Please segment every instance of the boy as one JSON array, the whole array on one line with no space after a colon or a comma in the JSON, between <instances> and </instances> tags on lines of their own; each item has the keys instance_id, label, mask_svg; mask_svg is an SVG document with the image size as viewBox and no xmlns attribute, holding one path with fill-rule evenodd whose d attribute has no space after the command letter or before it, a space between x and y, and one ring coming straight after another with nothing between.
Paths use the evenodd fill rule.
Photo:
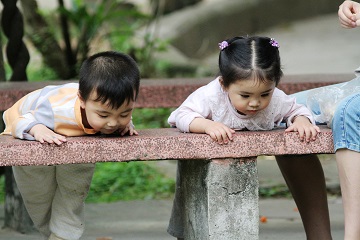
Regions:
<instances>
[{"instance_id":1,"label":"boy","mask_svg":"<svg viewBox=\"0 0 360 240\"><path fill-rule=\"evenodd\" d=\"M132 124L131 118L140 85L140 74L136 63L132 58L124 54L116 52L102 52L92 56L85 60L80 70L79 83L71 83L58 86L49 86L26 95L5 112L3 117L6 127L2 134L10 134L19 139L35 140L44 143L60 145L66 141L66 136L79 136L98 133L107 134L117 133L122 136L127 133L131 135L138 135ZM60 239L79 239L84 232L84 202L89 189L94 170L96 164L74 164L70 165L42 166L13 166L14 176L28 212L37 229L49 240Z\"/></svg>"}]
</instances>

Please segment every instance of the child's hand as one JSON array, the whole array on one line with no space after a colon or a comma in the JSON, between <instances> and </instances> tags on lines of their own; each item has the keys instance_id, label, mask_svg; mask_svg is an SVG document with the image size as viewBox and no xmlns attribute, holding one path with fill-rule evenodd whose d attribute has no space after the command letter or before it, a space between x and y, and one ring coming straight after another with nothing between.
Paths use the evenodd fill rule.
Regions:
<instances>
[{"instance_id":1,"label":"child's hand","mask_svg":"<svg viewBox=\"0 0 360 240\"><path fill-rule=\"evenodd\" d=\"M120 135L123 136L127 133L131 136L132 135L138 135L138 133L135 129L135 127L132 122L131 120L126 126L124 129L120 130Z\"/></svg>"},{"instance_id":2,"label":"child's hand","mask_svg":"<svg viewBox=\"0 0 360 240\"><path fill-rule=\"evenodd\" d=\"M294 131L299 133L300 140L308 142L316 140L316 137L320 130L318 126L312 124L307 117L303 116L299 116L297 117L296 117L292 125L285 130L285 132L290 132Z\"/></svg>"},{"instance_id":3,"label":"child's hand","mask_svg":"<svg viewBox=\"0 0 360 240\"><path fill-rule=\"evenodd\" d=\"M339 21L342 27L347 28L353 28L359 26L360 26L360 3L358 3L354 1L344 1L339 7L338 13Z\"/></svg>"},{"instance_id":4,"label":"child's hand","mask_svg":"<svg viewBox=\"0 0 360 240\"><path fill-rule=\"evenodd\" d=\"M33 136L35 139L41 143L45 143L46 142L51 144L54 143L58 145L60 145L65 142L66 142L66 138L63 136L56 133L42 124L37 124L30 129L29 134Z\"/></svg>"},{"instance_id":5,"label":"child's hand","mask_svg":"<svg viewBox=\"0 0 360 240\"><path fill-rule=\"evenodd\" d=\"M227 144L228 142L233 140L233 133L235 133L235 131L222 123L213 121L208 121L204 129L206 134L210 135L211 138L215 141L220 144Z\"/></svg>"}]
</instances>

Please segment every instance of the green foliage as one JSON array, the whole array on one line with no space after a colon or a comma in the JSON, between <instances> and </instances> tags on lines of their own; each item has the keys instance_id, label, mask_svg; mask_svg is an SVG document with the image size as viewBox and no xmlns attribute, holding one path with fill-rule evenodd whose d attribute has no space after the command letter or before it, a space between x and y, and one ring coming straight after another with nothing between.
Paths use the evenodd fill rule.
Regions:
<instances>
[{"instance_id":1,"label":"green foliage","mask_svg":"<svg viewBox=\"0 0 360 240\"><path fill-rule=\"evenodd\" d=\"M57 74L50 68L46 66L42 66L38 67L32 67L27 69L27 75L30 82L32 81L36 81L53 80L59 80Z\"/></svg>"},{"instance_id":2,"label":"green foliage","mask_svg":"<svg viewBox=\"0 0 360 240\"><path fill-rule=\"evenodd\" d=\"M143 77L149 77L156 75L156 62L153 55L156 52L165 51L166 47L166 42L154 38L152 34L146 33L138 43L134 42L136 32L141 28L144 27L152 21L151 17L142 13L135 8L127 5L124 0L119 0L115 1L109 0L103 0L96 3L90 4L82 0L73 0L71 9L60 8L59 12L67 17L72 27L73 36L79 36L76 42L78 45L74 52L79 55L79 58L81 62L85 59L90 47L89 43L97 36L102 35L104 40L110 42L112 49L124 52L132 56L138 63Z\"/></svg>"},{"instance_id":3,"label":"green foliage","mask_svg":"<svg viewBox=\"0 0 360 240\"><path fill-rule=\"evenodd\" d=\"M167 118L168 118L170 114L174 109L170 108L158 108L154 109L148 108L143 108L141 109L135 109L133 113L133 122L136 127L136 129L155 128L165 128L170 126L167 122Z\"/></svg>"},{"instance_id":4,"label":"green foliage","mask_svg":"<svg viewBox=\"0 0 360 240\"><path fill-rule=\"evenodd\" d=\"M264 198L284 197L290 198L291 196L291 194L287 186L283 185L277 185L279 186L265 187L260 187L259 190L259 197Z\"/></svg>"},{"instance_id":5,"label":"green foliage","mask_svg":"<svg viewBox=\"0 0 360 240\"><path fill-rule=\"evenodd\" d=\"M126 25L120 28L116 25L117 26L112 26L112 30L109 36L109 40L111 45L113 49L119 49L119 50L127 53L133 57L139 65L140 71L143 78L150 78L159 77L163 76L164 70L163 72L162 67L165 64L159 60L155 60L154 54L161 52L167 51L168 41L166 40L162 40L155 38L150 32L146 32L140 41L135 35L139 27L144 26L149 18L145 18L145 20L141 25L141 19L138 19L135 23L135 21L130 25Z\"/></svg>"},{"instance_id":6,"label":"green foliage","mask_svg":"<svg viewBox=\"0 0 360 240\"><path fill-rule=\"evenodd\" d=\"M175 188L175 183L174 179L167 178L145 162L130 162L128 163L97 163L96 168L88 197L86 202L111 202L121 200L148 199L158 199L171 197Z\"/></svg>"}]
</instances>

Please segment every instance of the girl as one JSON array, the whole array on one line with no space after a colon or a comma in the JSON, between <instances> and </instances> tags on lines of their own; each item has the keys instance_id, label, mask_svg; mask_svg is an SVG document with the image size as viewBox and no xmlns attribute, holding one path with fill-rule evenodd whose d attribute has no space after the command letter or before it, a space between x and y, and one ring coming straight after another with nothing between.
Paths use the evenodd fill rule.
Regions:
<instances>
[{"instance_id":1,"label":"girl","mask_svg":"<svg viewBox=\"0 0 360 240\"><path fill-rule=\"evenodd\" d=\"M178 109L171 113L168 121L171 126L179 128L182 132L207 133L212 139L220 144L227 144L232 140L235 130L270 130L285 122L287 126L285 132L297 131L301 140L308 142L314 140L320 129L316 126L310 111L304 106L297 104L294 98L287 95L276 87L282 76L278 42L271 37L236 37L219 43L220 52L219 61L220 76L207 85L200 88L191 94ZM291 161L285 156L277 158L278 163L298 205L304 224L308 239L331 239L324 179L322 169L316 156L309 156L313 161L304 161L304 157L294 157ZM183 206L178 205L183 201L176 199L181 195L178 181L177 183L176 194L168 232L179 239L183 238L181 211ZM300 176L299 171L303 172L298 167L311 172L309 177L313 179L307 183L316 184L316 191L303 184L304 175ZM318 207L316 215L311 212ZM181 161L177 167L181 168ZM308 197L314 202L309 202ZM304 190L308 195L304 194Z\"/></svg>"}]
</instances>

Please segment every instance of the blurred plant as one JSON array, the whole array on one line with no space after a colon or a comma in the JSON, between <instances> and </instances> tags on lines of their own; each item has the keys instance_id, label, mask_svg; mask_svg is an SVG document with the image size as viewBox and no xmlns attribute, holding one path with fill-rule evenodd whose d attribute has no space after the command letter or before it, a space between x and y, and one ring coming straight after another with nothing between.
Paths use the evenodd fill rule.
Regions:
<instances>
[{"instance_id":1,"label":"blurred plant","mask_svg":"<svg viewBox=\"0 0 360 240\"><path fill-rule=\"evenodd\" d=\"M159 45L157 40L147 34L144 38L144 44L138 48L134 43L132 39L139 28L148 24L153 20L150 17L142 13L133 6L128 4L123 0L99 0L95 2L91 2L83 0L71 0L71 7L65 7L62 0L58 0L59 5L58 9L54 12L45 13L40 11L35 0L21 0L24 16L27 24L26 29L27 36L42 56L43 62L57 74L60 79L70 79L76 77L80 65L94 47L98 47L97 40L104 46L110 37L113 42L113 49L128 53L134 57L138 62L140 66L144 64L144 71L151 68L146 66L154 61L151 61L153 51L159 51L164 49L164 44ZM57 17L61 21L56 21ZM118 47L116 43L120 43Z\"/></svg>"},{"instance_id":2,"label":"blurred plant","mask_svg":"<svg viewBox=\"0 0 360 240\"><path fill-rule=\"evenodd\" d=\"M111 202L121 200L148 199L162 199L171 197L175 188L175 179L167 178L154 168L144 162L138 162L118 163L109 162L105 163L97 163L89 194L86 201L89 202Z\"/></svg>"},{"instance_id":3,"label":"blurred plant","mask_svg":"<svg viewBox=\"0 0 360 240\"><path fill-rule=\"evenodd\" d=\"M136 129L155 128L164 128L169 127L169 124L167 123L167 119L170 114L174 109L172 108L156 108L154 109L150 108L146 108L138 109L136 108L133 113L133 122L136 127Z\"/></svg>"},{"instance_id":4,"label":"blurred plant","mask_svg":"<svg viewBox=\"0 0 360 240\"><path fill-rule=\"evenodd\" d=\"M166 51L168 44L168 40L164 39L160 39L157 37L158 23L159 19L162 15L160 7L156 13L151 16L146 16L136 22L134 20L131 25L123 25L120 29L118 25L113 25L109 39L113 49L120 49L133 57L139 65L142 77L145 78L161 76L161 62L155 60L155 53ZM142 32L138 30L142 28Z\"/></svg>"},{"instance_id":5,"label":"blurred plant","mask_svg":"<svg viewBox=\"0 0 360 240\"><path fill-rule=\"evenodd\" d=\"M260 187L259 190L259 197L263 198L267 198L282 197L290 198L292 197L290 192L286 185L277 185L276 186L268 187Z\"/></svg>"}]
</instances>

